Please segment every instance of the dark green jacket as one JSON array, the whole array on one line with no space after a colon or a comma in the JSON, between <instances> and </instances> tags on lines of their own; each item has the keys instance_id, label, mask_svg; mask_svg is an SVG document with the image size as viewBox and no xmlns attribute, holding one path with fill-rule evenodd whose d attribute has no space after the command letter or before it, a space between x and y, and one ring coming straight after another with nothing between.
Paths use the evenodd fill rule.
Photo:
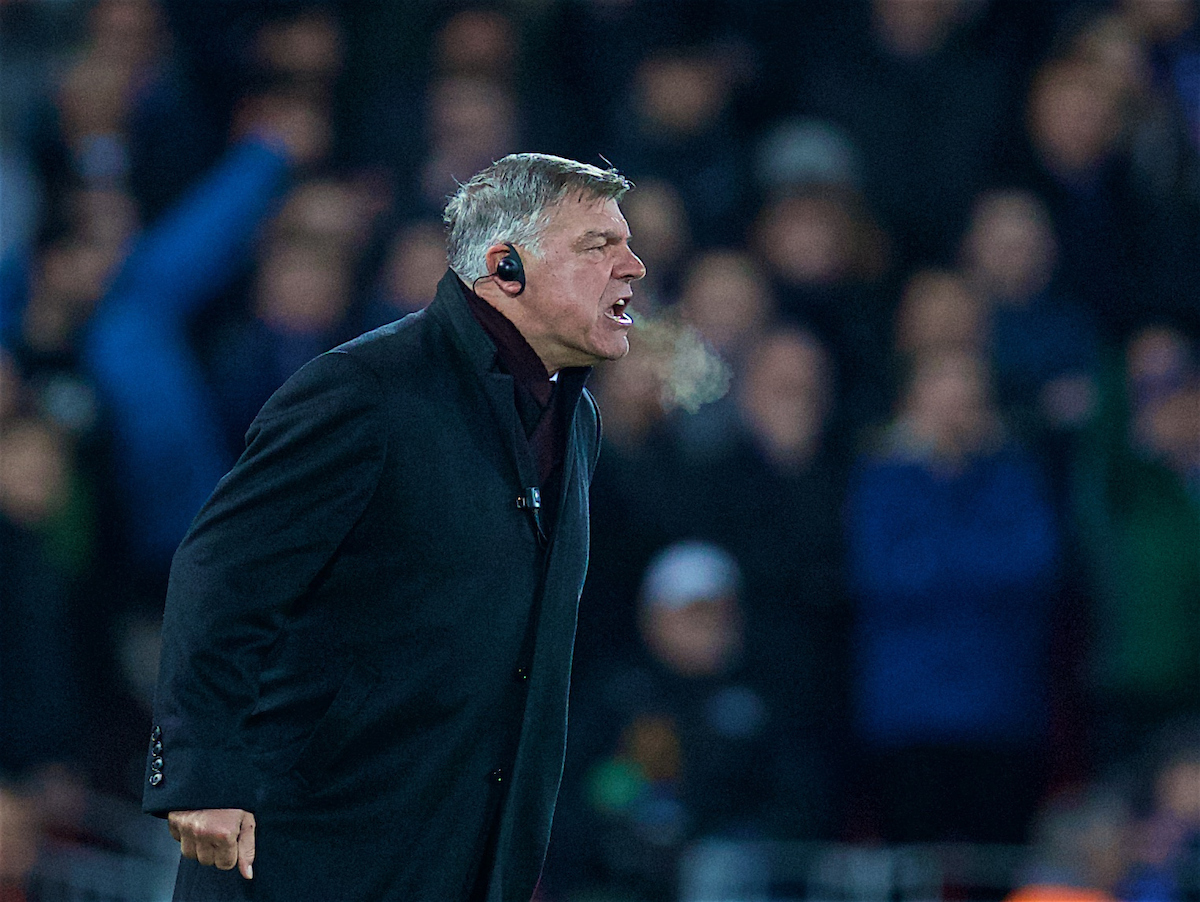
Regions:
<instances>
[{"instance_id":1,"label":"dark green jacket","mask_svg":"<svg viewBox=\"0 0 1200 902\"><path fill-rule=\"evenodd\" d=\"M258 838L252 889L234 873L184 863L176 899L247 898L285 902L348 900L454 900L466 897L491 830L498 838L488 900L529 900L539 877L561 774L573 639L588 553L588 489L599 448L599 419L581 369L561 372L558 398L572 407L556 528L547 536L538 510L524 501L537 473L516 413L512 378L496 369L494 346L470 314L455 275L447 273L430 308L349 342L307 364L270 399L248 431L246 451L198 515L174 558L164 620L162 660L144 804L147 811L233 807L255 812Z\"/></svg>"}]
</instances>

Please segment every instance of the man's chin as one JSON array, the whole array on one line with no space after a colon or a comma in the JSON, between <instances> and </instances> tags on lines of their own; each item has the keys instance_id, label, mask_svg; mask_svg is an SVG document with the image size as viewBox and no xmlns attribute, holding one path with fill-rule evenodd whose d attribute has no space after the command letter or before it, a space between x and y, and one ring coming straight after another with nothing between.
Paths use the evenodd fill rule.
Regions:
<instances>
[{"instance_id":1,"label":"man's chin","mask_svg":"<svg viewBox=\"0 0 1200 902\"><path fill-rule=\"evenodd\" d=\"M620 345L612 349L612 351L604 356L603 359L611 361L619 360L628 354L630 347L627 337Z\"/></svg>"}]
</instances>

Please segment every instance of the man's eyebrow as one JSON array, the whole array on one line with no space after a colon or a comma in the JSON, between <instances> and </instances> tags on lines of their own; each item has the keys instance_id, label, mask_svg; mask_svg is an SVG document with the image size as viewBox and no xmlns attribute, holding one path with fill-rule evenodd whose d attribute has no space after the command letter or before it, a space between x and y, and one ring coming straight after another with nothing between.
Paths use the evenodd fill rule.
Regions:
<instances>
[{"instance_id":1,"label":"man's eyebrow","mask_svg":"<svg viewBox=\"0 0 1200 902\"><path fill-rule=\"evenodd\" d=\"M575 247L580 247L597 239L603 239L607 242L619 242L625 240L627 236L623 233L615 230L590 229L581 234L575 243Z\"/></svg>"}]
</instances>

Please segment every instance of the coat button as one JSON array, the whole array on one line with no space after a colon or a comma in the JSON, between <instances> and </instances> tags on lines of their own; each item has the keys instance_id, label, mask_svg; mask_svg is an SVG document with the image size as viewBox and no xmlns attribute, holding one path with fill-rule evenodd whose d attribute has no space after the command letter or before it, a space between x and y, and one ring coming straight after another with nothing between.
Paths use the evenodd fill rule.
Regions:
<instances>
[{"instance_id":1,"label":"coat button","mask_svg":"<svg viewBox=\"0 0 1200 902\"><path fill-rule=\"evenodd\" d=\"M161 771L163 767L163 759L160 757L154 757L151 762L151 769L154 771Z\"/></svg>"},{"instance_id":2,"label":"coat button","mask_svg":"<svg viewBox=\"0 0 1200 902\"><path fill-rule=\"evenodd\" d=\"M156 725L152 728L151 737L151 741L157 741L161 739L162 733L160 726Z\"/></svg>"},{"instance_id":3,"label":"coat button","mask_svg":"<svg viewBox=\"0 0 1200 902\"><path fill-rule=\"evenodd\" d=\"M162 754L163 746L160 740L154 740L151 745L151 752L156 755Z\"/></svg>"},{"instance_id":4,"label":"coat button","mask_svg":"<svg viewBox=\"0 0 1200 902\"><path fill-rule=\"evenodd\" d=\"M150 775L148 782L152 786L157 786L161 784L163 780L163 774L160 772L155 772Z\"/></svg>"},{"instance_id":5,"label":"coat button","mask_svg":"<svg viewBox=\"0 0 1200 902\"><path fill-rule=\"evenodd\" d=\"M493 783L498 784L502 783L505 777L505 774L503 768L496 768L488 774L488 780Z\"/></svg>"}]
</instances>

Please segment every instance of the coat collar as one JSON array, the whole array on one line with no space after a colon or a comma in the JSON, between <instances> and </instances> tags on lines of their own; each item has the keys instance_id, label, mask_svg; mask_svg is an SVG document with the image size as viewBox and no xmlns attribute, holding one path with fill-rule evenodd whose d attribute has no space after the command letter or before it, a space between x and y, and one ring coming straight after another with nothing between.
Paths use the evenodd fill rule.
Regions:
<instances>
[{"instance_id":1,"label":"coat collar","mask_svg":"<svg viewBox=\"0 0 1200 902\"><path fill-rule=\"evenodd\" d=\"M467 359L475 371L481 375L498 372L495 345L471 313L463 293L463 283L452 270L447 270L438 285L435 297L428 309L430 314L448 329L457 348ZM573 367L560 370L558 377L561 392L572 404L577 401L591 371L591 367Z\"/></svg>"},{"instance_id":2,"label":"coat collar","mask_svg":"<svg viewBox=\"0 0 1200 902\"><path fill-rule=\"evenodd\" d=\"M496 347L470 312L463 294L461 279L451 270L447 270L438 284L435 296L428 308L429 314L447 329L455 346L466 358L476 372L482 375L496 370Z\"/></svg>"},{"instance_id":3,"label":"coat collar","mask_svg":"<svg viewBox=\"0 0 1200 902\"><path fill-rule=\"evenodd\" d=\"M460 278L449 269L439 282L434 299L427 309L430 315L446 329L453 343L478 377L506 447L514 459L520 484L525 489L538 485L537 468L516 411L513 377L498 366L496 346L469 309ZM564 494L575 469L574 421L579 401L591 367L576 367L560 370L558 376L559 387L557 402L570 405L567 420L567 445L560 492ZM545 540L540 512L534 510L533 522L539 534Z\"/></svg>"}]
</instances>

